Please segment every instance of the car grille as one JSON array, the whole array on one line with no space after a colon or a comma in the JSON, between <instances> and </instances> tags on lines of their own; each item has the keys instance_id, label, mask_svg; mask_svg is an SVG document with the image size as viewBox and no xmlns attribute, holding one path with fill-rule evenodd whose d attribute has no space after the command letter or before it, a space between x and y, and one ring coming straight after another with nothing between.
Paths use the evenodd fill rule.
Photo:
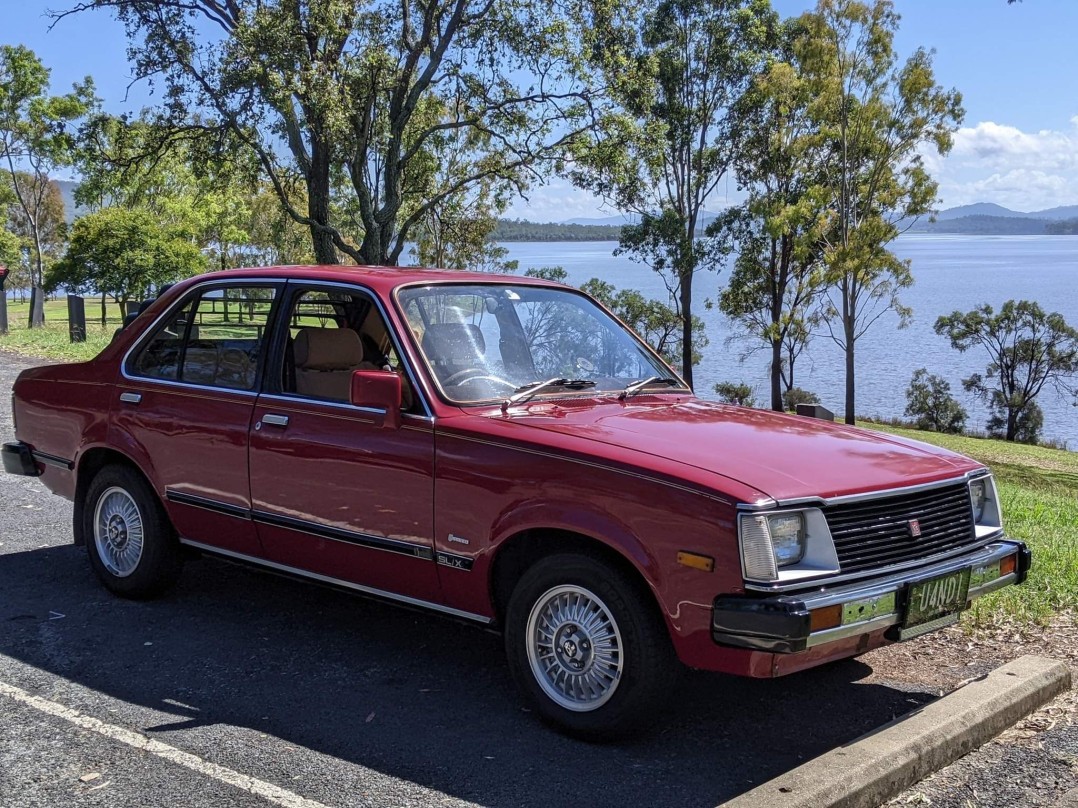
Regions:
<instances>
[{"instance_id":1,"label":"car grille","mask_svg":"<svg viewBox=\"0 0 1078 808\"><path fill-rule=\"evenodd\" d=\"M896 495L825 507L824 512L835 544L842 573L876 570L925 558L973 545L976 541L971 504L966 483L962 483L912 493ZM912 536L911 520L917 520L921 533L919 537Z\"/></svg>"}]
</instances>

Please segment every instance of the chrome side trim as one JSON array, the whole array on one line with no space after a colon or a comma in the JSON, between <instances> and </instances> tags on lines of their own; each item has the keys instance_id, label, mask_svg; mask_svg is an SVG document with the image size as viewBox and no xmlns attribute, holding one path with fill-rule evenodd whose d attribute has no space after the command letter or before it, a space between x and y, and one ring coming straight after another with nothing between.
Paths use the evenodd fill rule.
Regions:
<instances>
[{"instance_id":1,"label":"chrome side trim","mask_svg":"<svg viewBox=\"0 0 1078 808\"><path fill-rule=\"evenodd\" d=\"M806 646L810 648L854 636L870 633L879 629L888 627L899 623L899 616L896 612L870 620L817 632L809 635L806 641Z\"/></svg>"},{"instance_id":2,"label":"chrome side trim","mask_svg":"<svg viewBox=\"0 0 1078 808\"><path fill-rule=\"evenodd\" d=\"M361 593L391 600L417 607L435 611L487 625L493 623L493 618L414 598L366 586L301 569L215 547L181 537L181 543L204 551L208 553L302 577L309 578L320 582L353 590Z\"/></svg>"},{"instance_id":3,"label":"chrome side trim","mask_svg":"<svg viewBox=\"0 0 1078 808\"><path fill-rule=\"evenodd\" d=\"M336 541L365 548L385 551L429 561L434 560L434 552L430 546L393 539L342 529L259 510L252 510L251 517L255 522L275 527L292 530L319 538Z\"/></svg>"},{"instance_id":4,"label":"chrome side trim","mask_svg":"<svg viewBox=\"0 0 1078 808\"><path fill-rule=\"evenodd\" d=\"M70 460L57 456L36 450L31 450L32 457L36 460L46 465L65 469L69 471L74 469L74 462Z\"/></svg>"},{"instance_id":5,"label":"chrome side trim","mask_svg":"<svg viewBox=\"0 0 1078 808\"><path fill-rule=\"evenodd\" d=\"M166 489L166 499L170 502L189 506L245 520L251 520L250 510L243 507L220 502L209 498L184 493Z\"/></svg>"}]
</instances>

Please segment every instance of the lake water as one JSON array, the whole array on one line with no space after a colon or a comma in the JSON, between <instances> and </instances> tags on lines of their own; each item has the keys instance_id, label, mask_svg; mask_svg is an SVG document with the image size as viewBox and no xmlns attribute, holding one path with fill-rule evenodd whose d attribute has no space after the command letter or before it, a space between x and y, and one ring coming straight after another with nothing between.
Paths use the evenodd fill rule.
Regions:
<instances>
[{"instance_id":1,"label":"lake water","mask_svg":"<svg viewBox=\"0 0 1078 808\"><path fill-rule=\"evenodd\" d=\"M987 302L997 309L1007 299L1035 299L1045 310L1060 312L1071 326L1078 326L1078 236L965 236L906 234L892 245L897 256L910 260L915 283L901 298L914 312L913 323L901 330L893 313L884 314L857 344L857 414L869 416L901 416L905 406L905 391L915 369L924 367L950 381L953 393L971 414L966 426L982 430L987 414L985 407L961 388L961 379L986 368L988 355L973 349L961 355L931 328L938 316ZM668 299L662 279L650 269L613 254L615 242L503 243L522 271L537 266L563 266L571 283L579 284L598 276L620 288L635 288L650 297ZM695 371L697 393L708 398L716 381L742 381L754 386L758 403L769 399L767 359L762 352L741 360L748 344L727 340L737 335L731 322L715 309L707 310L701 304L698 313L704 319L710 343ZM816 393L827 408L841 412L844 396L843 354L825 333L816 337L796 365L796 385ZM1068 441L1070 449L1078 449L1078 412L1071 397L1062 398L1047 388L1038 400L1045 413L1043 436ZM694 288L695 299L715 298L725 282L725 273L699 273Z\"/></svg>"}]
</instances>

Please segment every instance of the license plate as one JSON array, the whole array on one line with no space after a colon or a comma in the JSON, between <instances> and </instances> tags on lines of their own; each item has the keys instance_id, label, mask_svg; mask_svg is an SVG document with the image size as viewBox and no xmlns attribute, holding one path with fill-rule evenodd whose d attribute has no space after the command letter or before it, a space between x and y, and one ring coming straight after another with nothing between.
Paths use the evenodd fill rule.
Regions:
<instances>
[{"instance_id":1,"label":"license plate","mask_svg":"<svg viewBox=\"0 0 1078 808\"><path fill-rule=\"evenodd\" d=\"M971 573L970 567L956 572L912 584L909 589L904 627L911 627L931 622L950 615L955 615L964 609L966 604Z\"/></svg>"}]
</instances>

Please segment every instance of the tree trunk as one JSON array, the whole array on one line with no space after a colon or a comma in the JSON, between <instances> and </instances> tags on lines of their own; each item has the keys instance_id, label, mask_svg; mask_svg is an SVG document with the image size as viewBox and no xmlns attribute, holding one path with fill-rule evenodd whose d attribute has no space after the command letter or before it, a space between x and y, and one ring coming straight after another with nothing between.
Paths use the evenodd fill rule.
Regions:
<instances>
[{"instance_id":1,"label":"tree trunk","mask_svg":"<svg viewBox=\"0 0 1078 808\"><path fill-rule=\"evenodd\" d=\"M692 318L692 271L681 274L680 283L680 304L682 320L682 334L681 338L682 356L682 376L690 389L694 389L692 345L693 341Z\"/></svg>"},{"instance_id":2,"label":"tree trunk","mask_svg":"<svg viewBox=\"0 0 1078 808\"><path fill-rule=\"evenodd\" d=\"M1007 414L1007 423L1005 440L1014 442L1016 440L1018 411L1012 408L1008 407Z\"/></svg>"},{"instance_id":3,"label":"tree trunk","mask_svg":"<svg viewBox=\"0 0 1078 808\"><path fill-rule=\"evenodd\" d=\"M330 167L328 151L322 143L314 142L311 148L311 167L307 178L308 200L308 215L314 222L328 226L330 221ZM310 227L314 256L318 264L332 265L339 263L337 253L332 236L328 231L314 225Z\"/></svg>"},{"instance_id":4,"label":"tree trunk","mask_svg":"<svg viewBox=\"0 0 1078 808\"><path fill-rule=\"evenodd\" d=\"M782 385L782 344L778 341L772 341L771 345L772 349L772 356L770 374L771 396L771 408L773 411L780 412L784 411L784 407Z\"/></svg>"},{"instance_id":5,"label":"tree trunk","mask_svg":"<svg viewBox=\"0 0 1078 808\"><path fill-rule=\"evenodd\" d=\"M107 301L106 294L102 291L100 302L100 316L101 326L104 327L107 325Z\"/></svg>"},{"instance_id":6,"label":"tree trunk","mask_svg":"<svg viewBox=\"0 0 1078 808\"><path fill-rule=\"evenodd\" d=\"M855 337L853 333L853 323L846 325L845 372L845 423L852 426L855 422Z\"/></svg>"}]
</instances>

